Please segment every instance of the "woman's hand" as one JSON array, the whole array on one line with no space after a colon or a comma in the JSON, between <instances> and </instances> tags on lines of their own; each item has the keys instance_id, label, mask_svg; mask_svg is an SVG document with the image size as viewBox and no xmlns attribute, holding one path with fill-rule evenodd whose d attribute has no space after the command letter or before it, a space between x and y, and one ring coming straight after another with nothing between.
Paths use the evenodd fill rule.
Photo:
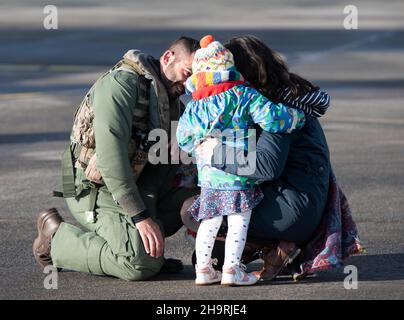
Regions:
<instances>
[{"instance_id":1,"label":"woman's hand","mask_svg":"<svg viewBox=\"0 0 404 320\"><path fill-rule=\"evenodd\" d=\"M207 162L211 162L211 161L213 154L214 148L220 143L218 139L216 138L206 138L200 145L196 147L195 152L197 156Z\"/></svg>"},{"instance_id":2,"label":"woman's hand","mask_svg":"<svg viewBox=\"0 0 404 320\"><path fill-rule=\"evenodd\" d=\"M91 181L100 184L102 184L102 177L100 172L97 168L96 165L96 161L97 157L95 153L90 159L89 163L85 171L86 177Z\"/></svg>"}]
</instances>

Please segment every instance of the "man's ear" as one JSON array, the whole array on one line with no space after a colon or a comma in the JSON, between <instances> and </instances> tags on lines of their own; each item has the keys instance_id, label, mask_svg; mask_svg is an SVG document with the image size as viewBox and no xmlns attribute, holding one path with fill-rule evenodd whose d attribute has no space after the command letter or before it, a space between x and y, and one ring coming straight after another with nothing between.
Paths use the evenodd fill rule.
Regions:
<instances>
[{"instance_id":1,"label":"man's ear","mask_svg":"<svg viewBox=\"0 0 404 320\"><path fill-rule=\"evenodd\" d=\"M175 55L173 51L169 50L168 50L164 52L161 59L164 66L165 66L169 65L175 58Z\"/></svg>"}]
</instances>

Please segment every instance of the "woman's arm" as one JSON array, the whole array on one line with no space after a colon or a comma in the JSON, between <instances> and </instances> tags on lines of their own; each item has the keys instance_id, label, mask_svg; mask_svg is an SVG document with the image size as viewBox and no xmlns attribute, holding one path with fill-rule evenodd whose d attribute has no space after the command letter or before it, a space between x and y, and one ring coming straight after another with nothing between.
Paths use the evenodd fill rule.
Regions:
<instances>
[{"instance_id":1,"label":"woman's arm","mask_svg":"<svg viewBox=\"0 0 404 320\"><path fill-rule=\"evenodd\" d=\"M287 88L280 95L279 100L285 103L289 106L295 108L303 110L306 114L311 115L315 117L319 117L323 116L326 112L330 104L330 97L328 93L324 90L317 90L309 92L296 98L291 98L291 90Z\"/></svg>"},{"instance_id":2,"label":"woman's arm","mask_svg":"<svg viewBox=\"0 0 404 320\"><path fill-rule=\"evenodd\" d=\"M287 134L276 134L262 131L257 142L256 153L256 157L252 157L249 162L243 163L238 162L237 159L245 159L243 150L239 148L233 148L220 143L215 139L209 139L197 147L197 153L202 157L211 159L212 166L229 173L254 179L261 181L273 181L278 179L281 175L284 169L288 156L291 140L291 135ZM217 159L220 159L219 164Z\"/></svg>"},{"instance_id":3,"label":"woman's arm","mask_svg":"<svg viewBox=\"0 0 404 320\"><path fill-rule=\"evenodd\" d=\"M248 106L249 114L254 122L260 126L264 130L274 133L290 133L296 129L300 129L304 126L305 120L305 115L303 111L298 109L290 108L288 106L281 103L276 104L272 102L253 88L246 88L249 98L247 102Z\"/></svg>"}]
</instances>

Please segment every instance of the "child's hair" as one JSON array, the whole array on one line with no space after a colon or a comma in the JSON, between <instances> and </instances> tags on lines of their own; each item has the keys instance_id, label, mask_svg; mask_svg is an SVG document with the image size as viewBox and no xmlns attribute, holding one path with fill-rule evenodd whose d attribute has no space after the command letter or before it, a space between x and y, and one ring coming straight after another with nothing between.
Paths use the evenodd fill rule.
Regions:
<instances>
[{"instance_id":1,"label":"child's hair","mask_svg":"<svg viewBox=\"0 0 404 320\"><path fill-rule=\"evenodd\" d=\"M232 38L225 45L233 54L236 68L252 86L258 90L266 97L274 102L279 102L279 97L283 90L287 89L291 89L291 98L295 98L310 91L319 89L319 88L296 74L289 72L288 67L280 54L271 49L255 36L248 35Z\"/></svg>"}]
</instances>

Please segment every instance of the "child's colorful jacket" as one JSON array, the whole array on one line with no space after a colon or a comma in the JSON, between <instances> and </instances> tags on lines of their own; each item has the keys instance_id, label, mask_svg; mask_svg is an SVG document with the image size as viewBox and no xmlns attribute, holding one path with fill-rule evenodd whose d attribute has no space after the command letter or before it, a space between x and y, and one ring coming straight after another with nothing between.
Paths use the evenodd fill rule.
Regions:
<instances>
[{"instance_id":1,"label":"child's colorful jacket","mask_svg":"<svg viewBox=\"0 0 404 320\"><path fill-rule=\"evenodd\" d=\"M239 147L245 147L245 139L248 135L247 130L253 128L255 122L265 131L277 133L289 133L304 126L305 120L304 112L296 109L290 108L281 103L274 104L245 82L240 73L232 70L217 72L200 72L191 76L186 83L187 92L192 93L193 100L188 103L184 112L179 120L177 131L177 139L179 147L190 154L204 137L211 135L217 130L229 132L231 136L244 137L240 139L228 139L223 142L229 144L235 143ZM255 180L226 173L213 167L208 163L202 163L201 159L197 159L199 186L221 190L241 190L250 188L255 185Z\"/></svg>"}]
</instances>

